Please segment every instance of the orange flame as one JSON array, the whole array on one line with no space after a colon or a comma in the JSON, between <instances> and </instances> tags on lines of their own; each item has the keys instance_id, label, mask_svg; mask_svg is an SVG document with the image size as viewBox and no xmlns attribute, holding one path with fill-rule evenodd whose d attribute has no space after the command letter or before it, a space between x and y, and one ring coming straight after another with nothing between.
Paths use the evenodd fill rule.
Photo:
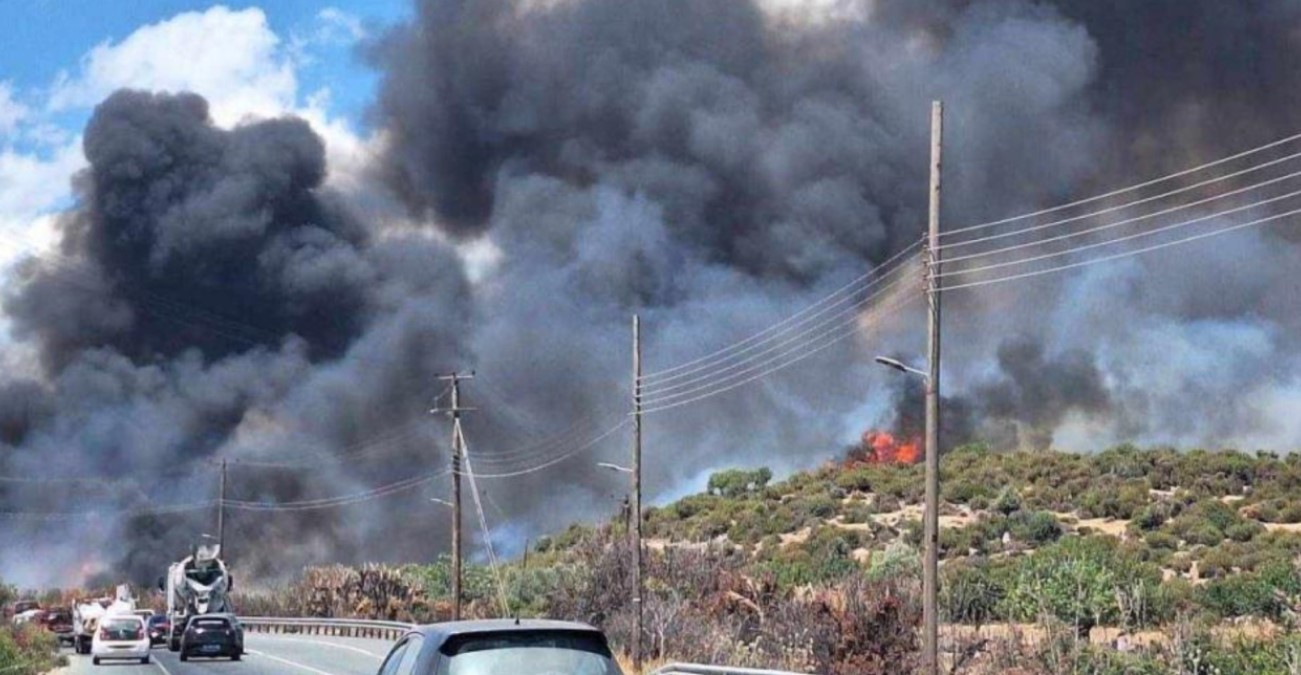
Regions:
<instances>
[{"instance_id":1,"label":"orange flame","mask_svg":"<svg viewBox=\"0 0 1301 675\"><path fill-rule=\"evenodd\" d=\"M862 462L873 464L914 464L922 461L921 439L916 437L905 439L901 439L888 432L879 430L869 430L862 435L860 451L851 456L851 463Z\"/></svg>"}]
</instances>

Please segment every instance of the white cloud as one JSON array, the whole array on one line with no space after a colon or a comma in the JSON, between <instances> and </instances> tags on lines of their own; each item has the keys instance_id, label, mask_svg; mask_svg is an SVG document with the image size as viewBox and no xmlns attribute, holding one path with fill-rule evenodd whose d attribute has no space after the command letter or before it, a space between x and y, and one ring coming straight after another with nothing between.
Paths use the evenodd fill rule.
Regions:
<instances>
[{"instance_id":1,"label":"white cloud","mask_svg":"<svg viewBox=\"0 0 1301 675\"><path fill-rule=\"evenodd\" d=\"M93 106L117 88L128 87L160 91L194 91L208 99L215 122L227 127L247 116L271 116L293 108L297 92L294 61L267 22L265 14L256 7L236 12L218 5L204 12L188 12L138 29L119 43L107 41L95 47L84 57L76 75L63 74L51 90L49 108L54 111Z\"/></svg>"},{"instance_id":2,"label":"white cloud","mask_svg":"<svg viewBox=\"0 0 1301 675\"><path fill-rule=\"evenodd\" d=\"M19 122L23 120L29 113L28 108L13 98L13 91L11 82L0 81L0 141L14 132Z\"/></svg>"},{"instance_id":3,"label":"white cloud","mask_svg":"<svg viewBox=\"0 0 1301 675\"><path fill-rule=\"evenodd\" d=\"M85 163L79 137L71 140L46 157L9 150L0 151L0 228L10 233L13 227L33 220L59 206L69 195L69 178Z\"/></svg>"},{"instance_id":4,"label":"white cloud","mask_svg":"<svg viewBox=\"0 0 1301 675\"><path fill-rule=\"evenodd\" d=\"M365 38L367 33L360 19L335 7L327 7L319 12L316 17L318 25L315 37L318 41L329 44L349 44L357 42Z\"/></svg>"}]
</instances>

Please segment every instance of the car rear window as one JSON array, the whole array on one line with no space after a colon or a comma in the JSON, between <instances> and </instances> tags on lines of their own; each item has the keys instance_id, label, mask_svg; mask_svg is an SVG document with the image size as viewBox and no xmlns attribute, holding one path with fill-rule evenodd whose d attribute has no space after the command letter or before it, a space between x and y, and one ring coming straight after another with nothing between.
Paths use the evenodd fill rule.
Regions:
<instances>
[{"instance_id":1,"label":"car rear window","mask_svg":"<svg viewBox=\"0 0 1301 675\"><path fill-rule=\"evenodd\" d=\"M439 669L439 675L538 675L560 673L567 675L622 675L602 635L584 631L557 631L532 630L526 631L460 635L450 638L441 648L442 653L450 657L442 662Z\"/></svg>"},{"instance_id":2,"label":"car rear window","mask_svg":"<svg viewBox=\"0 0 1301 675\"><path fill-rule=\"evenodd\" d=\"M205 618L201 619L196 619L191 621L190 625L198 628L211 629L215 628L220 629L228 628L229 624L226 619L214 618Z\"/></svg>"},{"instance_id":3,"label":"car rear window","mask_svg":"<svg viewBox=\"0 0 1301 675\"><path fill-rule=\"evenodd\" d=\"M160 625L168 623L168 619L166 616L156 615L149 618L149 625L151 626Z\"/></svg>"},{"instance_id":4,"label":"car rear window","mask_svg":"<svg viewBox=\"0 0 1301 675\"><path fill-rule=\"evenodd\" d=\"M136 640L140 639L143 627L143 623L138 619L124 619L114 618L112 619L106 619L101 626L106 638L112 640Z\"/></svg>"}]
</instances>

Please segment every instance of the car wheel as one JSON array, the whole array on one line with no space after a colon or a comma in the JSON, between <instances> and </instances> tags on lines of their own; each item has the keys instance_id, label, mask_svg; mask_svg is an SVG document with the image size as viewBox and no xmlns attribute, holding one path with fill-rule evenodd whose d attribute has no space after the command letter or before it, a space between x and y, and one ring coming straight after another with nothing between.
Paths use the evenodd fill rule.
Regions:
<instances>
[{"instance_id":1,"label":"car wheel","mask_svg":"<svg viewBox=\"0 0 1301 675\"><path fill-rule=\"evenodd\" d=\"M184 662L188 661L188 655L184 653L181 653L179 657L180 661Z\"/></svg>"},{"instance_id":2,"label":"car wheel","mask_svg":"<svg viewBox=\"0 0 1301 675\"><path fill-rule=\"evenodd\" d=\"M93 657L92 660L93 665L97 666L101 664L100 658L98 657Z\"/></svg>"}]
</instances>

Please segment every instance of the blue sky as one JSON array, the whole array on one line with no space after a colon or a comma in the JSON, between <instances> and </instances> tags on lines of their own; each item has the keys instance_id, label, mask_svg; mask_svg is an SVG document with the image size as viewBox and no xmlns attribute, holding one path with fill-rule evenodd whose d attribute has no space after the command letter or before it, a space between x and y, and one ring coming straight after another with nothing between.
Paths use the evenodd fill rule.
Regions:
<instances>
[{"instance_id":1,"label":"blue sky","mask_svg":"<svg viewBox=\"0 0 1301 675\"><path fill-rule=\"evenodd\" d=\"M371 34L409 15L411 0L267 0L263 2L205 2L197 0L0 0L0 82L8 81L19 94L30 96L49 86L60 73L74 70L84 55L104 41L119 42L140 27L165 20L185 12L203 12L219 4L237 11L256 7L266 14L270 28L282 37L313 32L321 12L334 9L358 20ZM303 91L313 91L328 86L332 91L333 111L361 124L361 113L372 98L376 77L358 59L352 44L337 44L314 50L314 61L299 71ZM62 121L75 122L76 115Z\"/></svg>"},{"instance_id":2,"label":"blue sky","mask_svg":"<svg viewBox=\"0 0 1301 675\"><path fill-rule=\"evenodd\" d=\"M362 46L411 13L412 0L273 0L219 3L190 0L0 0L0 271L25 254L47 250L57 238L53 217L73 202L68 179L85 165L79 137L96 104L119 87L196 92L207 98L215 123L228 128L246 119L291 114L305 118L325 140L333 186L346 191L354 182L377 138L365 123L365 112L373 99L378 77L358 56Z\"/></svg>"}]
</instances>

